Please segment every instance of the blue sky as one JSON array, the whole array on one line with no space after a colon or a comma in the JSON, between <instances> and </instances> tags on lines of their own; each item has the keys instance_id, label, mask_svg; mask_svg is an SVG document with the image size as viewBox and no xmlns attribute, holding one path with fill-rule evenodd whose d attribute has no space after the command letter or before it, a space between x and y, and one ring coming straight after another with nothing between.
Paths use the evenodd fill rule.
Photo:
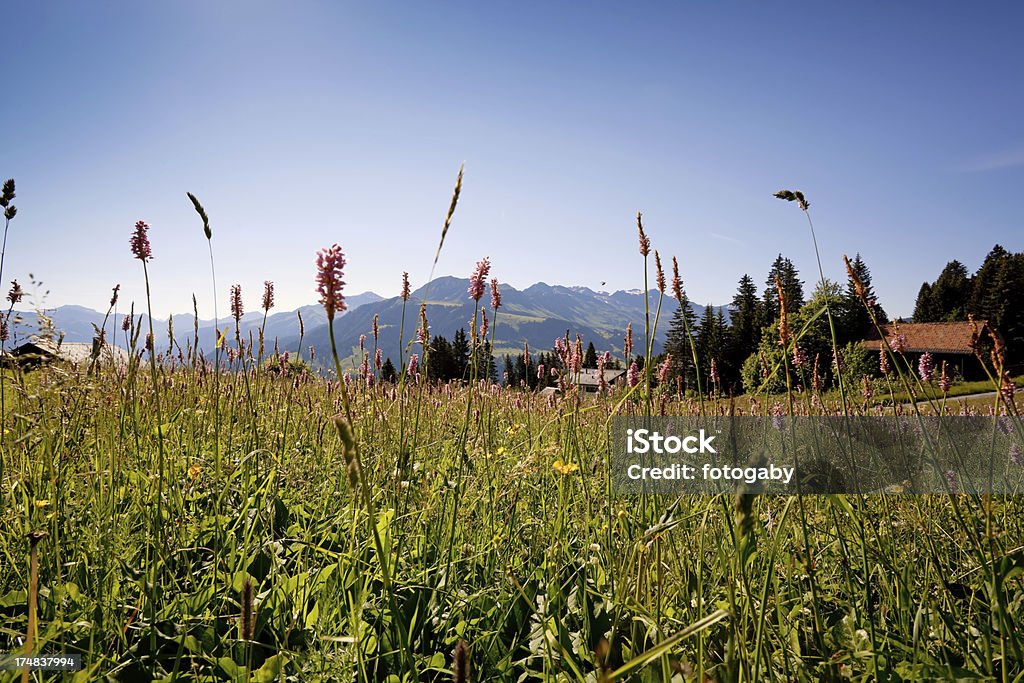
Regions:
<instances>
[{"instance_id":1,"label":"blue sky","mask_svg":"<svg viewBox=\"0 0 1024 683\"><path fill-rule=\"evenodd\" d=\"M142 270L127 250L131 227L140 218L151 223L155 315L189 311L194 291L204 317L213 313L205 238L184 192L196 192L212 217L222 312L230 283L241 282L248 310L257 307L263 279L275 280L281 309L314 302L313 260L316 249L338 241L348 254L347 289L395 295L404 269L417 287L427 278L457 168L466 162L464 193L437 272L467 277L478 257L491 256L496 276L518 288L540 281L614 290L643 286L633 216L641 210L656 249L679 258L689 293L696 302L726 303L745 271L761 286L773 257L780 251L795 260L810 288L818 277L806 224L796 207L771 198L779 188L802 189L809 197L827 276L842 277L842 253L864 255L881 301L892 314L910 314L918 287L955 257L974 270L994 243L1024 251L1024 94L1020 4L882 3L571 3L238 3L183 0L163 3L16 3L4 8L5 68L0 173L17 179L19 215L11 225L4 278L42 279L46 306L76 303L103 309L116 282L126 300L143 301Z\"/></svg>"}]
</instances>

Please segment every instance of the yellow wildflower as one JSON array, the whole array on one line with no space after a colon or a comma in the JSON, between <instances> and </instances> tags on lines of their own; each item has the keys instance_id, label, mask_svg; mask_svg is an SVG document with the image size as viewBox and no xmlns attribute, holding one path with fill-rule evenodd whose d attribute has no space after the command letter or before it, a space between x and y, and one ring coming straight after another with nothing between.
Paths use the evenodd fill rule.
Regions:
<instances>
[{"instance_id":1,"label":"yellow wildflower","mask_svg":"<svg viewBox=\"0 0 1024 683\"><path fill-rule=\"evenodd\" d=\"M564 463L560 460L556 460L553 465L555 471L563 475L568 475L578 470L579 466L575 463Z\"/></svg>"},{"instance_id":2,"label":"yellow wildflower","mask_svg":"<svg viewBox=\"0 0 1024 683\"><path fill-rule=\"evenodd\" d=\"M190 478L194 481L199 477L202 471L201 467L198 463L194 463L188 468L187 473Z\"/></svg>"}]
</instances>

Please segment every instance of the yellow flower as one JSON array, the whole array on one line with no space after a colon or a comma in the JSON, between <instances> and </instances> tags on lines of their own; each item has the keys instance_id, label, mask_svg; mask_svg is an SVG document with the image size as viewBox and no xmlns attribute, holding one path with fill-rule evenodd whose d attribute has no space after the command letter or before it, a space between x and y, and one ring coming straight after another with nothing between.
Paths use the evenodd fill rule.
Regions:
<instances>
[{"instance_id":1,"label":"yellow flower","mask_svg":"<svg viewBox=\"0 0 1024 683\"><path fill-rule=\"evenodd\" d=\"M44 499L40 500L35 500L34 504L36 508L41 508L49 506L50 502L48 499Z\"/></svg>"},{"instance_id":2,"label":"yellow flower","mask_svg":"<svg viewBox=\"0 0 1024 683\"><path fill-rule=\"evenodd\" d=\"M498 456L502 456L506 454L506 450L504 446L498 448L496 453Z\"/></svg>"},{"instance_id":3,"label":"yellow flower","mask_svg":"<svg viewBox=\"0 0 1024 683\"><path fill-rule=\"evenodd\" d=\"M193 481L198 479L202 471L201 467L197 462L188 468L187 474Z\"/></svg>"},{"instance_id":4,"label":"yellow flower","mask_svg":"<svg viewBox=\"0 0 1024 683\"><path fill-rule=\"evenodd\" d=\"M560 460L556 460L553 465L553 469L557 472L563 475L568 475L578 470L579 466L575 463L564 463Z\"/></svg>"}]
</instances>

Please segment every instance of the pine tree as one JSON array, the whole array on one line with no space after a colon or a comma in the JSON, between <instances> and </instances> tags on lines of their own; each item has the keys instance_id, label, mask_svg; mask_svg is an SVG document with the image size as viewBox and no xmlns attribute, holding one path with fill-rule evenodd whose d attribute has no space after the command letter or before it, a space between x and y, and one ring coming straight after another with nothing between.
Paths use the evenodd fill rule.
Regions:
<instances>
[{"instance_id":1,"label":"pine tree","mask_svg":"<svg viewBox=\"0 0 1024 683\"><path fill-rule=\"evenodd\" d=\"M971 284L967 269L959 260L953 260L948 263L932 286L932 294L940 316L940 320L956 321L966 319L969 298L971 291Z\"/></svg>"},{"instance_id":2,"label":"pine tree","mask_svg":"<svg viewBox=\"0 0 1024 683\"><path fill-rule=\"evenodd\" d=\"M837 332L837 341L842 344L861 339L870 332L873 326L871 316L865 303L858 294L854 279L848 275L848 281L839 314L839 328ZM865 299L870 302L871 310L879 323L889 322L887 316L878 302L873 288L869 269L858 252L850 264L851 268L863 287Z\"/></svg>"},{"instance_id":3,"label":"pine tree","mask_svg":"<svg viewBox=\"0 0 1024 683\"><path fill-rule=\"evenodd\" d=\"M729 338L728 367L736 371L727 379L723 376L723 384L729 386L739 382L738 370L746 359L755 352L761 337L761 330L769 321L764 320L764 314L758 298L756 286L752 278L746 274L739 280L737 292L734 296L730 305L731 328Z\"/></svg>"},{"instance_id":4,"label":"pine tree","mask_svg":"<svg viewBox=\"0 0 1024 683\"><path fill-rule=\"evenodd\" d=\"M468 380L469 376L470 345L467 333L464 328L460 328L454 335L451 351L452 351L452 368L453 378Z\"/></svg>"},{"instance_id":5,"label":"pine tree","mask_svg":"<svg viewBox=\"0 0 1024 683\"><path fill-rule=\"evenodd\" d=\"M455 359L452 352L452 346L444 336L439 335L432 338L429 345L429 355L428 378L444 381L448 381L457 377Z\"/></svg>"},{"instance_id":6,"label":"pine tree","mask_svg":"<svg viewBox=\"0 0 1024 683\"><path fill-rule=\"evenodd\" d=\"M597 354L593 342L590 342L585 352L582 364L582 368L595 369L597 366Z\"/></svg>"},{"instance_id":7,"label":"pine tree","mask_svg":"<svg viewBox=\"0 0 1024 683\"><path fill-rule=\"evenodd\" d=\"M972 280L972 290L968 308L972 312L976 319L994 321L1002 302L998 296L997 285L1001 271L1005 268L1011 256L1001 245L996 244L986 257L982 265L975 274Z\"/></svg>"},{"instance_id":8,"label":"pine tree","mask_svg":"<svg viewBox=\"0 0 1024 683\"><path fill-rule=\"evenodd\" d=\"M687 333L687 326L691 335L696 335L696 317L688 298L684 296L682 302L673 313L666 336L665 351L671 354L670 377L673 385L677 377L681 377L685 388L696 388L693 360L690 337Z\"/></svg>"},{"instance_id":9,"label":"pine tree","mask_svg":"<svg viewBox=\"0 0 1024 683\"><path fill-rule=\"evenodd\" d=\"M763 309L765 313L765 321L770 322L779 316L778 291L776 284L776 277L781 281L787 311L796 311L805 304L804 298L803 283L799 278L799 273L792 261L780 253L774 261L766 279L766 288L763 295Z\"/></svg>"},{"instance_id":10,"label":"pine tree","mask_svg":"<svg viewBox=\"0 0 1024 683\"><path fill-rule=\"evenodd\" d=\"M397 379L397 371L389 356L383 364L380 373L380 378L382 382L394 383Z\"/></svg>"},{"instance_id":11,"label":"pine tree","mask_svg":"<svg viewBox=\"0 0 1024 683\"><path fill-rule=\"evenodd\" d=\"M936 322L941 319L941 313L936 303L931 284L927 282L922 283L915 301L915 305L912 318L914 323Z\"/></svg>"},{"instance_id":12,"label":"pine tree","mask_svg":"<svg viewBox=\"0 0 1024 683\"><path fill-rule=\"evenodd\" d=\"M504 373L503 371L505 385L511 387L518 386L518 377L511 357L509 354L505 354L504 359Z\"/></svg>"}]
</instances>

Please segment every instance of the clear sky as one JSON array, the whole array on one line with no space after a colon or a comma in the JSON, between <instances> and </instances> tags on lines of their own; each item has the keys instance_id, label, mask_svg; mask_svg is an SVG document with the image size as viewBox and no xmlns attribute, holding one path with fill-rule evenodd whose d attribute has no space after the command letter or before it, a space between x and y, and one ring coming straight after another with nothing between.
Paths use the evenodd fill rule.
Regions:
<instances>
[{"instance_id":1,"label":"clear sky","mask_svg":"<svg viewBox=\"0 0 1024 683\"><path fill-rule=\"evenodd\" d=\"M860 252L872 271L878 296L891 314L910 314L919 285L956 257L974 271L994 243L1024 251L1024 6L1019 3L878 2L874 3L463 3L176 2L18 2L5 5L0 175L17 178L19 215L11 225L4 278L42 279L49 307L73 302L103 310L116 282L127 298L142 302L142 270L127 250L130 231L138 218L151 223L155 315L190 311L194 291L204 317L213 313L205 238L184 192L196 192L212 218L222 315L230 283L241 282L248 310L257 308L263 279L275 280L281 309L314 302L313 260L316 249L338 241L348 254L347 290L396 295L403 269L418 287L427 277L459 163L466 163L464 193L437 272L467 277L478 257L491 256L496 276L518 288L540 281L612 290L643 286L633 216L640 209L656 249L679 258L689 293L696 302L726 303L744 271L762 283L776 252L792 257L811 289L817 274L806 224L797 207L771 198L778 188L802 189L810 199L827 276L843 277L841 254Z\"/></svg>"}]
</instances>

